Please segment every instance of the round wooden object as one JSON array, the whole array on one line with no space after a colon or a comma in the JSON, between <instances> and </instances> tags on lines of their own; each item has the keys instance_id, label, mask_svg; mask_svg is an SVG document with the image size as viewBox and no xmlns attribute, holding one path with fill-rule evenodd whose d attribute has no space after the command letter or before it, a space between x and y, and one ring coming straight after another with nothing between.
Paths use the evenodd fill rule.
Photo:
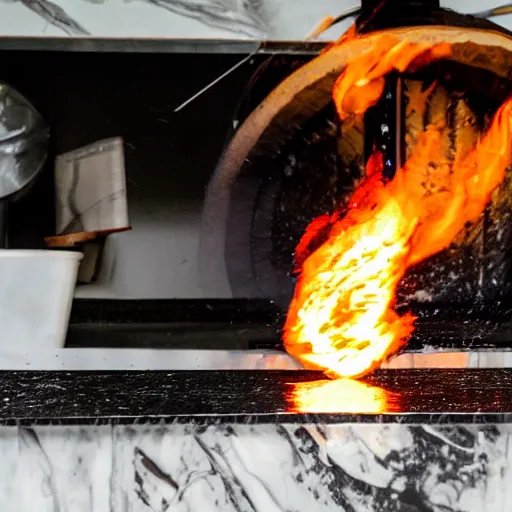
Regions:
<instances>
[{"instance_id":1,"label":"round wooden object","mask_svg":"<svg viewBox=\"0 0 512 512\"><path fill-rule=\"evenodd\" d=\"M232 293L226 261L226 225L230 209L231 187L244 166L262 151L271 146L275 152L294 136L298 130L331 102L333 84L350 60L368 51L378 43L380 32L374 32L338 46L334 46L289 76L254 110L239 128L223 154L207 192L200 251L201 279L205 295L231 297ZM512 37L505 34L488 30L439 26L429 26L386 30L401 40L406 39L414 43L449 43L453 50L449 60L475 68L485 69L502 78L508 80L512 78ZM255 276L247 276L248 281Z\"/></svg>"}]
</instances>

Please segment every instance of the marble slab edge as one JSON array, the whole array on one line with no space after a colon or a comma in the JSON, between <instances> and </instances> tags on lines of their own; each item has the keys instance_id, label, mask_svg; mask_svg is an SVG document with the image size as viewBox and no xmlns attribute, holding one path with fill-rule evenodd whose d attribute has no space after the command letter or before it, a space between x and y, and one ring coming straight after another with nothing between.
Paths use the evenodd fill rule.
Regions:
<instances>
[{"instance_id":1,"label":"marble slab edge","mask_svg":"<svg viewBox=\"0 0 512 512\"><path fill-rule=\"evenodd\" d=\"M390 423L422 424L455 423L512 423L512 369L402 369L377 371L364 381L326 380L321 373L303 370L227 371L131 371L103 372L91 371L69 372L0 372L0 425L56 424L99 424L184 423L207 424L230 423Z\"/></svg>"}]
</instances>

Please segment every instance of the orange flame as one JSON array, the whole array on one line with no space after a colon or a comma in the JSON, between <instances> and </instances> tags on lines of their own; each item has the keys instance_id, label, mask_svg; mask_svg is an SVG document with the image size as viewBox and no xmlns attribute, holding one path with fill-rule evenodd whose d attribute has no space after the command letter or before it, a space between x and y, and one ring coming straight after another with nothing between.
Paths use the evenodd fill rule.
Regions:
<instances>
[{"instance_id":1,"label":"orange flame","mask_svg":"<svg viewBox=\"0 0 512 512\"><path fill-rule=\"evenodd\" d=\"M431 62L447 57L452 53L449 45L445 43L434 45L412 43L406 40L399 41L395 36L384 34L376 40L376 41L370 50L348 64L346 68L335 83L333 91L333 97L341 122L353 115L361 114L378 101L382 94L385 86L385 75L394 70L400 72L413 71Z\"/></svg>"},{"instance_id":2,"label":"orange flame","mask_svg":"<svg viewBox=\"0 0 512 512\"><path fill-rule=\"evenodd\" d=\"M359 378L375 369L402 346L413 331L414 318L410 313L400 317L393 309L396 287L409 267L447 248L466 223L476 221L489 201L493 190L503 181L507 167L510 163L512 99L508 99L497 111L486 133L472 150L451 169L435 161L442 134L431 125L420 135L408 161L387 184L382 180L382 157L376 152L368 161L365 180L352 197L347 211L313 221L298 247L297 256L300 274L284 330L285 348L307 367L323 369L331 377ZM447 44L430 47L397 40L391 36L383 35L379 43L369 52L351 62L335 84L333 96L341 120L359 114L378 101L384 86L383 75L393 69L403 71L420 66L450 53ZM309 255L303 254L319 229L327 230L324 243ZM424 185L427 180L430 186L427 191Z\"/></svg>"}]
</instances>

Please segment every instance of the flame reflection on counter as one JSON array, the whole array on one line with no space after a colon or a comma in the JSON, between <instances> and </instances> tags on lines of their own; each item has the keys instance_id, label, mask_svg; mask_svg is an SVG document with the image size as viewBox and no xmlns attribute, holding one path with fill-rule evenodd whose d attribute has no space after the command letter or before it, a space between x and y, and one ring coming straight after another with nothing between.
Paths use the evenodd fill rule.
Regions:
<instances>
[{"instance_id":1,"label":"flame reflection on counter","mask_svg":"<svg viewBox=\"0 0 512 512\"><path fill-rule=\"evenodd\" d=\"M300 413L346 413L371 414L392 412L396 409L397 395L382 388L368 384L362 381L350 379L339 379L335 380L321 380L305 382L290 383L286 393L289 406L287 412Z\"/></svg>"}]
</instances>

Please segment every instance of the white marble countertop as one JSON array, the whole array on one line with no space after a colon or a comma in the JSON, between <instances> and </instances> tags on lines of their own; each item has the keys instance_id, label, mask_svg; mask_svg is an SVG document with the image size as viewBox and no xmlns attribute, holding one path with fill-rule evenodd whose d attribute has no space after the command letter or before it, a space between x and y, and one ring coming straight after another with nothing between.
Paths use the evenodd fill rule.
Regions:
<instances>
[{"instance_id":1,"label":"white marble countertop","mask_svg":"<svg viewBox=\"0 0 512 512\"><path fill-rule=\"evenodd\" d=\"M302 40L326 15L336 16L360 3L356 0L200 0L0 0L0 35L7 36L61 37L72 36L83 36L123 38L170 38L268 40ZM496 0L441 0L441 6L465 13L472 13L496 7L501 3ZM340 36L353 20L349 19L322 34L321 39L331 40ZM512 28L512 15L504 15L492 20L508 28Z\"/></svg>"}]
</instances>

